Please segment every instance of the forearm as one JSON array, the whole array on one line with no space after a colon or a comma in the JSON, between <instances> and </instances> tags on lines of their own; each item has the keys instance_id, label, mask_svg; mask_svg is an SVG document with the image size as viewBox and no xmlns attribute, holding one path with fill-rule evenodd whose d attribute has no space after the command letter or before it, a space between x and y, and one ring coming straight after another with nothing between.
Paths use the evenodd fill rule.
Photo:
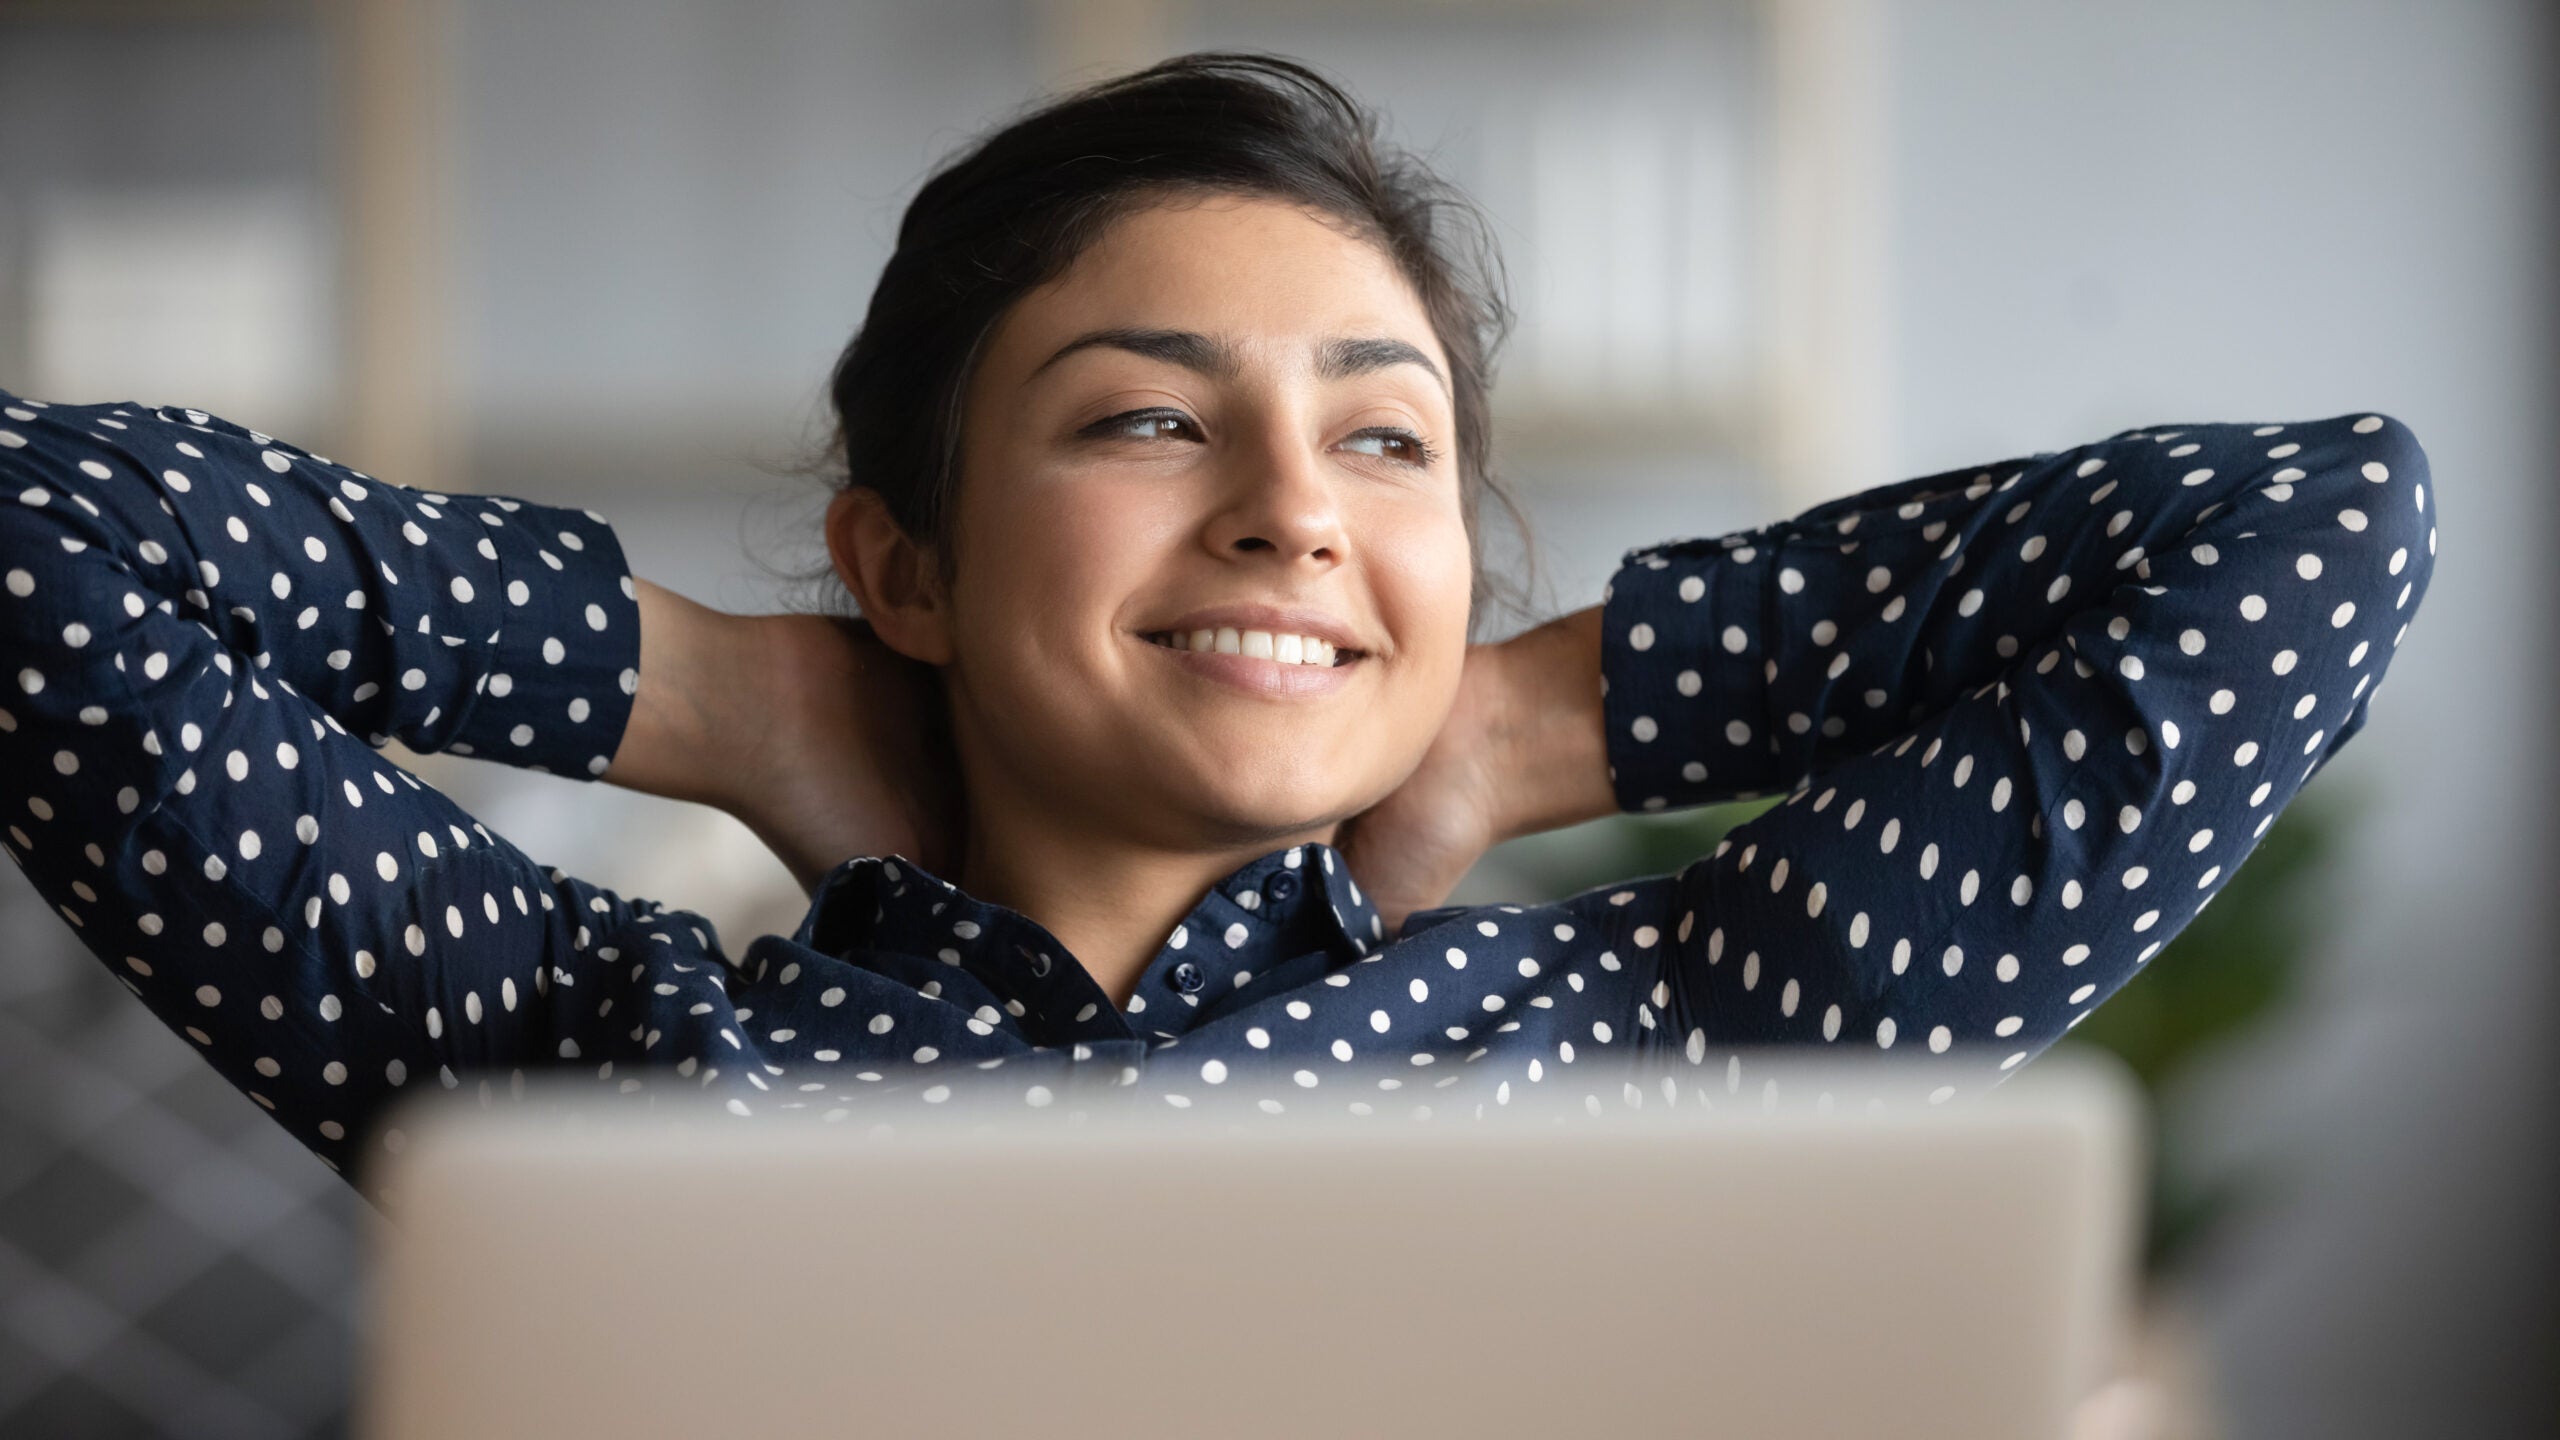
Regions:
<instances>
[{"instance_id":1,"label":"forearm","mask_svg":"<svg viewBox=\"0 0 2560 1440\"><path fill-rule=\"evenodd\" d=\"M2313 580L2292 572L2296 551L2274 552L2284 536L2358 535L2376 484L2333 456L2409 446L2405 432L2371 439L2343 418L2255 434L2212 425L2128 432L2094 444L1881 486L1755 530L1715 539L1678 540L1631 552L1611 583L1603 633L1609 735L1624 809L1675 807L1784 791L1881 746L1898 743L1984 686L2013 685L2066 661L2082 680L2104 665L2185 675L2215 663L2186 648L2216 630L2183 613L2191 591L2231 609L2249 593L2260 607ZM2128 733L2160 710L2161 683L2119 697L2027 717L2072 733L2073 748ZM2121 651L2167 641L2167 656ZM2331 449L2303 452L2294 435ZM2199 436L2222 448L2201 454Z\"/></svg>"},{"instance_id":2,"label":"forearm","mask_svg":"<svg viewBox=\"0 0 2560 1440\"><path fill-rule=\"evenodd\" d=\"M395 738L419 753L446 751L588 779L602 770L625 715L634 617L617 537L594 513L495 496L448 496L384 482L203 412L116 405L47 405L0 394L0 463L39 552L108 567L90 584L123 623L155 610L210 631L219 669L289 686L342 728L377 748ZM148 681L172 674L173 654L134 656Z\"/></svg>"}]
</instances>

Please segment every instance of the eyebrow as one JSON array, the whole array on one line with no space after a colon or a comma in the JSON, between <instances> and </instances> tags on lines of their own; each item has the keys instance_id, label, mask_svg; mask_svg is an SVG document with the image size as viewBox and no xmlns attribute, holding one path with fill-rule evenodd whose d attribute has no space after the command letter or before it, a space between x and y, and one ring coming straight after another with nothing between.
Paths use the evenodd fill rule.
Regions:
<instances>
[{"instance_id":1,"label":"eyebrow","mask_svg":"<svg viewBox=\"0 0 2560 1440\"><path fill-rule=\"evenodd\" d=\"M1428 356L1410 343L1394 338L1375 337L1371 338L1337 338L1324 341L1318 350L1318 375L1327 380L1342 379L1403 364L1417 365L1438 382L1445 393L1449 390L1448 382Z\"/></svg>"},{"instance_id":2,"label":"eyebrow","mask_svg":"<svg viewBox=\"0 0 2560 1440\"><path fill-rule=\"evenodd\" d=\"M1067 342L1032 371L1034 377L1077 351L1099 348L1116 349L1171 363L1215 379L1233 379L1243 368L1236 347L1221 339L1190 331L1126 327L1114 327L1087 332ZM1447 392L1450 384L1427 354L1406 341L1385 336L1327 339L1317 346L1316 367L1320 379L1340 380L1406 363L1420 367Z\"/></svg>"}]
</instances>

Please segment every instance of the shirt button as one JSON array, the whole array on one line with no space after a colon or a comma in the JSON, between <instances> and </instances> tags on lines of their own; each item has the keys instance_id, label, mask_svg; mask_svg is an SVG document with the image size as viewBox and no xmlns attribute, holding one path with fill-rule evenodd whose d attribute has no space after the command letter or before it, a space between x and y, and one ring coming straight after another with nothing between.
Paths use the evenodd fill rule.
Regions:
<instances>
[{"instance_id":1,"label":"shirt button","mask_svg":"<svg viewBox=\"0 0 2560 1440\"><path fill-rule=\"evenodd\" d=\"M1176 988L1185 994L1196 993L1203 987L1205 980L1200 968L1194 963L1186 960L1175 967L1171 977Z\"/></svg>"},{"instance_id":2,"label":"shirt button","mask_svg":"<svg viewBox=\"0 0 2560 1440\"><path fill-rule=\"evenodd\" d=\"M1273 873L1265 882L1263 888L1266 898L1275 903L1287 901L1295 897L1299 889L1299 879L1293 871L1284 870Z\"/></svg>"}]
</instances>

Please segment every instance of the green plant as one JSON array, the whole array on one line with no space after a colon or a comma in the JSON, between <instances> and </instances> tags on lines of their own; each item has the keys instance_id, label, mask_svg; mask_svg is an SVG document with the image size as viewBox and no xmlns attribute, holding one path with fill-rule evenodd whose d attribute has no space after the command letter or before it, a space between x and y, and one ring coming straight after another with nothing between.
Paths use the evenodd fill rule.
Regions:
<instances>
[{"instance_id":1,"label":"green plant","mask_svg":"<svg viewBox=\"0 0 2560 1440\"><path fill-rule=\"evenodd\" d=\"M2146 1266L2155 1273L2172 1268L2210 1229L2267 1182L2262 1170L2215 1175L2200 1163L2194 1141L2169 1100L2177 1082L2203 1058L2264 1023L2295 995L2307 953L2318 938L2323 887L2317 881L2334 854L2355 801L2348 793L2326 788L2308 792L2285 810L2210 903L2176 937L2062 1043L2098 1047L2123 1059L2150 1093L2154 1152L2145 1250Z\"/></svg>"}]
</instances>

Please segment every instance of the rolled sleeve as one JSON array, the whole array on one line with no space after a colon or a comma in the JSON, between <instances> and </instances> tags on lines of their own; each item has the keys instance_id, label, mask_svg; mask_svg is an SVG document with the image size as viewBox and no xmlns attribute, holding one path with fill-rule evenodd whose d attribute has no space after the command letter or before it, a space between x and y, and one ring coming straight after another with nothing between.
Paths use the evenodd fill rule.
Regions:
<instances>
[{"instance_id":1,"label":"rolled sleeve","mask_svg":"<svg viewBox=\"0 0 2560 1440\"><path fill-rule=\"evenodd\" d=\"M593 511L495 498L467 507L489 520L487 538L495 549L493 599L499 608L493 638L481 653L483 668L469 678L469 695L444 749L531 769L591 780L605 772L627 725L637 685L640 619L631 572L612 526Z\"/></svg>"},{"instance_id":2,"label":"rolled sleeve","mask_svg":"<svg viewBox=\"0 0 2560 1440\"><path fill-rule=\"evenodd\" d=\"M1621 810L1659 810L1743 797L1782 785L1765 719L1769 676L1763 589L1771 568L1762 558L1773 534L1765 528L1710 540L1681 540L1629 551L1603 594L1604 709L1611 780Z\"/></svg>"}]
</instances>

